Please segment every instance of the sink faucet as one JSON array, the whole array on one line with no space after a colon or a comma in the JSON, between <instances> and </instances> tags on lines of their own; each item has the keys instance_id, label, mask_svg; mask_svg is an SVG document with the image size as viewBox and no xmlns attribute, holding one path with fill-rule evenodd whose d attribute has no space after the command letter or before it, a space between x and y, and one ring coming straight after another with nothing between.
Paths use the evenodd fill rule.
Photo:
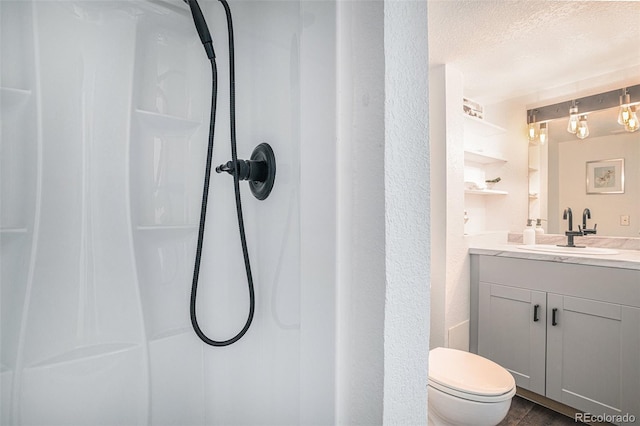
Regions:
<instances>
[{"instance_id":1,"label":"sink faucet","mask_svg":"<svg viewBox=\"0 0 640 426\"><path fill-rule=\"evenodd\" d=\"M572 211L570 207L569 207L564 210L563 215L563 220L568 220L568 230L564 233L567 237L567 245L557 245L563 247L586 247L584 246L576 246L574 243L574 236L580 236L584 235L582 230L579 225L579 231L573 231L573 218Z\"/></svg>"},{"instance_id":2,"label":"sink faucet","mask_svg":"<svg viewBox=\"0 0 640 426\"><path fill-rule=\"evenodd\" d=\"M572 211L570 207L569 207L563 211L563 220L567 220L568 218L568 231L572 231L573 224L573 220Z\"/></svg>"},{"instance_id":3,"label":"sink faucet","mask_svg":"<svg viewBox=\"0 0 640 426\"><path fill-rule=\"evenodd\" d=\"M583 219L581 231L582 231L583 235L594 234L596 234L597 230L596 231L597 225L598 224L595 224L593 229L587 229L587 219L591 219L591 213L589 208L585 208L583 212Z\"/></svg>"}]
</instances>

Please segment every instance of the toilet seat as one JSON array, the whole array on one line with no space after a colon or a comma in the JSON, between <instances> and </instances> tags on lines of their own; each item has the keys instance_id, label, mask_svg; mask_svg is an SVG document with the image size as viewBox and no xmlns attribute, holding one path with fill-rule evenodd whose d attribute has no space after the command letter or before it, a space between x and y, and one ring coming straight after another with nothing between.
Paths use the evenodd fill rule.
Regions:
<instances>
[{"instance_id":1,"label":"toilet seat","mask_svg":"<svg viewBox=\"0 0 640 426\"><path fill-rule=\"evenodd\" d=\"M448 348L434 348L429 355L429 386L456 397L479 402L498 402L511 399L516 392L515 381L512 375L504 368L492 361L471 353Z\"/></svg>"}]
</instances>

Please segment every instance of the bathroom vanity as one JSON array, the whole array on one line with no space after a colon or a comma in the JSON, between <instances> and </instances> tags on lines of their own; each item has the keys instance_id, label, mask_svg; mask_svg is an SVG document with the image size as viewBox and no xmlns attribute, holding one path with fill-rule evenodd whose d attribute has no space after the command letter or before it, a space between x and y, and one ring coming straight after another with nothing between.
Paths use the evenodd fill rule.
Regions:
<instances>
[{"instance_id":1,"label":"bathroom vanity","mask_svg":"<svg viewBox=\"0 0 640 426\"><path fill-rule=\"evenodd\" d=\"M509 245L495 249L471 249L471 295L470 350L496 362L511 371L519 387L593 415L633 415L640 421L640 251L630 251L611 256L576 256L528 252Z\"/></svg>"}]
</instances>

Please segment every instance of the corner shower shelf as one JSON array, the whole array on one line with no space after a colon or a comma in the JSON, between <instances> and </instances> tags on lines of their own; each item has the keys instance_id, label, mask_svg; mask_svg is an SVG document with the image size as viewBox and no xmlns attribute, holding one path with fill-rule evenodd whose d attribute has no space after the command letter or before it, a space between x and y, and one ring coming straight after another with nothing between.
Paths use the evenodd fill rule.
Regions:
<instances>
[{"instance_id":1,"label":"corner shower shelf","mask_svg":"<svg viewBox=\"0 0 640 426\"><path fill-rule=\"evenodd\" d=\"M3 239L7 241L17 240L26 237L29 233L28 228L5 228L0 230L0 239Z\"/></svg>"},{"instance_id":2,"label":"corner shower shelf","mask_svg":"<svg viewBox=\"0 0 640 426\"><path fill-rule=\"evenodd\" d=\"M190 13L187 5L181 2L177 2L173 3L169 1L163 0L147 0L139 4L136 6L143 8L147 10L161 14L166 14L167 11L170 11L187 15L187 13Z\"/></svg>"},{"instance_id":3,"label":"corner shower shelf","mask_svg":"<svg viewBox=\"0 0 640 426\"><path fill-rule=\"evenodd\" d=\"M4 235L7 234L25 234L28 232L27 228L2 228L1 230L0 228L0 233Z\"/></svg>"},{"instance_id":4,"label":"corner shower shelf","mask_svg":"<svg viewBox=\"0 0 640 426\"><path fill-rule=\"evenodd\" d=\"M43 368L58 364L106 356L130 350L139 347L139 344L127 343L102 343L100 344L96 344L78 347L33 364L30 365L26 368Z\"/></svg>"},{"instance_id":5,"label":"corner shower shelf","mask_svg":"<svg viewBox=\"0 0 640 426\"><path fill-rule=\"evenodd\" d=\"M147 225L137 226L135 230L139 232L140 237L151 241L156 240L160 241L169 240L179 240L185 238L191 238L190 235L196 235L198 231L198 225Z\"/></svg>"},{"instance_id":6,"label":"corner shower shelf","mask_svg":"<svg viewBox=\"0 0 640 426\"><path fill-rule=\"evenodd\" d=\"M156 341L165 339L191 332L191 327L177 327L179 328L174 328L166 330L153 336L148 340L152 341Z\"/></svg>"},{"instance_id":7,"label":"corner shower shelf","mask_svg":"<svg viewBox=\"0 0 640 426\"><path fill-rule=\"evenodd\" d=\"M28 90L13 88L4 87L0 87L0 91L1 107L3 110L8 108L17 106L26 101L31 97L32 91Z\"/></svg>"},{"instance_id":8,"label":"corner shower shelf","mask_svg":"<svg viewBox=\"0 0 640 426\"><path fill-rule=\"evenodd\" d=\"M188 133L193 131L203 123L179 117L144 110L136 109L135 112L142 124L168 134L179 134Z\"/></svg>"},{"instance_id":9,"label":"corner shower shelf","mask_svg":"<svg viewBox=\"0 0 640 426\"><path fill-rule=\"evenodd\" d=\"M135 228L139 231L148 232L155 232L159 231L164 232L176 232L191 231L199 229L197 224L187 224L185 225L140 225Z\"/></svg>"}]
</instances>

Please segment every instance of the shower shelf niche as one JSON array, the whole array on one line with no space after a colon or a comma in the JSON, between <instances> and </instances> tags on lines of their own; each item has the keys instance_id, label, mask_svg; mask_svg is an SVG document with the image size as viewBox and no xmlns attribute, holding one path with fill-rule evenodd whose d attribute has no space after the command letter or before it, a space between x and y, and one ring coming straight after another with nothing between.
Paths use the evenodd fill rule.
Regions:
<instances>
[{"instance_id":1,"label":"shower shelf niche","mask_svg":"<svg viewBox=\"0 0 640 426\"><path fill-rule=\"evenodd\" d=\"M27 228L2 228L1 230L0 228L0 233L3 235L14 235L25 234L29 231L28 230Z\"/></svg>"},{"instance_id":2,"label":"shower shelf niche","mask_svg":"<svg viewBox=\"0 0 640 426\"><path fill-rule=\"evenodd\" d=\"M29 368L42 368L64 363L86 360L88 358L94 358L118 353L130 350L139 347L139 344L131 343L101 343L99 344L95 344L77 347L68 351L62 353L41 361L32 364L26 367Z\"/></svg>"},{"instance_id":3,"label":"shower shelf niche","mask_svg":"<svg viewBox=\"0 0 640 426\"><path fill-rule=\"evenodd\" d=\"M154 335L150 337L149 341L157 341L173 337L175 336L192 332L192 329L189 327L179 327L177 328L169 329Z\"/></svg>"},{"instance_id":4,"label":"shower shelf niche","mask_svg":"<svg viewBox=\"0 0 640 426\"><path fill-rule=\"evenodd\" d=\"M135 113L140 120L140 122L144 125L166 134L180 134L189 133L194 131L203 123L186 119L180 117L139 109L136 109Z\"/></svg>"},{"instance_id":5,"label":"shower shelf niche","mask_svg":"<svg viewBox=\"0 0 640 426\"><path fill-rule=\"evenodd\" d=\"M1 106L2 110L17 106L27 101L31 97L32 91L30 90L21 89L5 87L0 87L0 92Z\"/></svg>"},{"instance_id":6,"label":"shower shelf niche","mask_svg":"<svg viewBox=\"0 0 640 426\"><path fill-rule=\"evenodd\" d=\"M193 231L198 229L198 224L186 224L184 225L139 225L137 228L138 231L157 231L176 232L189 231Z\"/></svg>"}]
</instances>

